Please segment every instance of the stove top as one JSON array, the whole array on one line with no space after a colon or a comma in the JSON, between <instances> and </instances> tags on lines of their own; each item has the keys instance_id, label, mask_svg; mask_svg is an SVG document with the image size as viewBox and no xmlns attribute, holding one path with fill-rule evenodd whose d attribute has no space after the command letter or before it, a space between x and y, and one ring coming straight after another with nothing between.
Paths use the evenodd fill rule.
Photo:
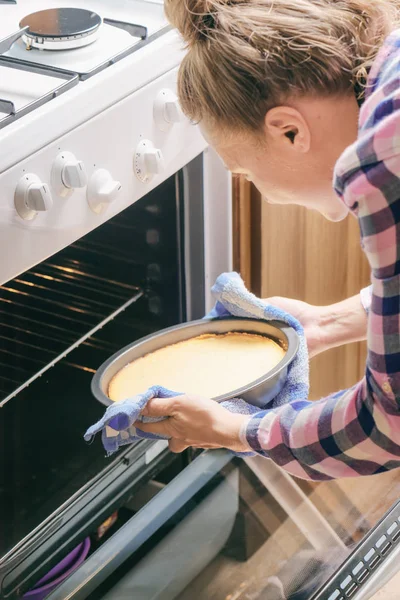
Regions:
<instances>
[{"instance_id":1,"label":"stove top","mask_svg":"<svg viewBox=\"0 0 400 600\"><path fill-rule=\"evenodd\" d=\"M164 14L162 2L150 2L146 0L86 0L76 1L36 0L18 0L14 2L0 2L0 129L8 125L86 79L94 76L157 38L169 29Z\"/></svg>"},{"instance_id":2,"label":"stove top","mask_svg":"<svg viewBox=\"0 0 400 600\"><path fill-rule=\"evenodd\" d=\"M42 11L56 9L79 9L98 14L102 18L108 17L120 21L142 24L147 28L150 36L167 24L164 14L163 0L19 0L15 3L8 0L0 0L0 39L18 29L22 20L29 15Z\"/></svg>"}]
</instances>

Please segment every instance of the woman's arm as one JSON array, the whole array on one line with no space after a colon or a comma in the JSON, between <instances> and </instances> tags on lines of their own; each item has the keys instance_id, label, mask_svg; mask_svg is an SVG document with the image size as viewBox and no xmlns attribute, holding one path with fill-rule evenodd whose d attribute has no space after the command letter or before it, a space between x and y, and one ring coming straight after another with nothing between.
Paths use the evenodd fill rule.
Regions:
<instances>
[{"instance_id":1,"label":"woman's arm","mask_svg":"<svg viewBox=\"0 0 400 600\"><path fill-rule=\"evenodd\" d=\"M363 246L372 270L372 299L368 320L368 357L364 379L353 388L313 403L306 400L293 402L276 409L262 411L251 417L233 415L212 401L186 397L170 400L160 410L160 400L153 400L148 407L148 415L171 417L165 421L143 426L147 430L172 436L171 447L178 452L188 445L211 447L220 445L239 451L252 450L271 459L290 473L302 478L320 480L380 473L400 466L400 152L400 92L396 67L393 81L389 79L367 102L363 119L365 126L359 141L346 152L339 163L336 182L337 191L359 220ZM334 338L343 338L347 320L343 314L338 320L329 315L325 317L328 328L340 321ZM341 369L340 365L332 364L332 369ZM388 90L393 90L391 99Z\"/></svg>"},{"instance_id":2,"label":"woman's arm","mask_svg":"<svg viewBox=\"0 0 400 600\"><path fill-rule=\"evenodd\" d=\"M400 105L400 92L398 84L399 62L397 58L394 80L388 79L367 101L361 116L362 129L359 140L345 152L337 167L336 190L359 221L362 245L372 269L372 298L368 320L368 355L364 379L352 389L335 394L314 404L307 402L292 403L277 410L265 411L254 416L243 426L242 436L256 452L269 457L295 475L314 479L375 474L400 466L400 155L399 151Z\"/></svg>"},{"instance_id":3,"label":"woman's arm","mask_svg":"<svg viewBox=\"0 0 400 600\"><path fill-rule=\"evenodd\" d=\"M367 336L367 320L366 305L362 303L360 293L352 297L329 306L314 306L298 300L279 297L267 298L267 302L280 308L292 315L303 325L307 341L310 357L315 356L329 349L350 343L365 340Z\"/></svg>"}]
</instances>

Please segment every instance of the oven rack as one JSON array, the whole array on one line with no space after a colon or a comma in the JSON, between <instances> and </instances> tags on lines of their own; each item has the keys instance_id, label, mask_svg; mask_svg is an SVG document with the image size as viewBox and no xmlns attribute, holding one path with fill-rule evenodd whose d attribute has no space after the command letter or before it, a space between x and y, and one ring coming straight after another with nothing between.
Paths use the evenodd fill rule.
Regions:
<instances>
[{"instance_id":1,"label":"oven rack","mask_svg":"<svg viewBox=\"0 0 400 600\"><path fill-rule=\"evenodd\" d=\"M143 288L146 282L146 265L135 264L133 259L124 258L123 253L106 248L103 255L91 240L89 235L63 250L46 261L0 286L0 407L78 346L87 344L108 355L112 354L116 349L112 343L97 334L101 328L145 295ZM81 365L73 365L86 370L91 370L83 360ZM137 280L139 285L131 282Z\"/></svg>"},{"instance_id":2,"label":"oven rack","mask_svg":"<svg viewBox=\"0 0 400 600\"><path fill-rule=\"evenodd\" d=\"M66 362L76 370L93 373L104 361L123 346L152 332L181 321L184 317L180 283L181 270L181 247L177 227L175 178L170 178L154 191L59 252L0 286L0 407L67 355ZM107 322L108 327L100 331Z\"/></svg>"},{"instance_id":3,"label":"oven rack","mask_svg":"<svg viewBox=\"0 0 400 600\"><path fill-rule=\"evenodd\" d=\"M64 93L82 81L86 80L123 59L167 31L169 27L164 27L149 37L147 28L144 26L108 18L104 18L102 23L127 31L136 41L125 49L88 71L84 72L77 70L72 71L38 63L28 60L24 60L4 55L18 39L22 37L27 27L21 29L8 36L0 41L0 65L11 68L47 76L64 80L64 82L47 93L18 109L11 100L0 98L0 112L6 115L0 119L0 129L29 113Z\"/></svg>"}]
</instances>

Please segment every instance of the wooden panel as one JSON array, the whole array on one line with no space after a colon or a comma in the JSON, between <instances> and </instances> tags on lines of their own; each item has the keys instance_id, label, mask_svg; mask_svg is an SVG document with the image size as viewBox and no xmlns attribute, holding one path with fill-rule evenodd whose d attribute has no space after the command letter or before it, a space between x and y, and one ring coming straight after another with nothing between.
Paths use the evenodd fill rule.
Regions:
<instances>
[{"instance_id":1,"label":"wooden panel","mask_svg":"<svg viewBox=\"0 0 400 600\"><path fill-rule=\"evenodd\" d=\"M233 180L233 233L234 245L233 262L234 270L240 272L242 277L245 282L247 287L251 288L251 266L252 261L251 228L251 197L252 191L251 184L242 178L234 177Z\"/></svg>"},{"instance_id":2,"label":"wooden panel","mask_svg":"<svg viewBox=\"0 0 400 600\"><path fill-rule=\"evenodd\" d=\"M331 223L318 214L296 206L284 206L268 205L246 180L234 178L234 247L235 251L234 268L240 272L248 287L260 297L281 296L300 299L315 305L332 304L355 294L369 283L369 266L361 249L357 220L350 216L342 223ZM316 399L337 390L351 386L362 377L366 358L366 343L353 344L327 352L313 359L311 366L311 398Z\"/></svg>"},{"instance_id":3,"label":"wooden panel","mask_svg":"<svg viewBox=\"0 0 400 600\"><path fill-rule=\"evenodd\" d=\"M267 204L246 180L234 178L234 246L235 252L234 269L240 271L248 287L260 297L281 296L300 299L315 305L332 304L355 294L369 283L369 266L361 249L357 220L351 216L342 223L331 223L318 214L295 206L279 206ZM360 343L332 350L315 358L311 365L311 398L315 399L342 388L349 387L363 376L366 354L366 344Z\"/></svg>"},{"instance_id":4,"label":"wooden panel","mask_svg":"<svg viewBox=\"0 0 400 600\"><path fill-rule=\"evenodd\" d=\"M305 297L305 290L306 284L305 271L306 225L304 210L297 207L277 208L262 202L261 213L261 297L279 296L292 297L301 299Z\"/></svg>"},{"instance_id":5,"label":"wooden panel","mask_svg":"<svg viewBox=\"0 0 400 600\"><path fill-rule=\"evenodd\" d=\"M317 305L332 304L357 293L369 280L369 268L360 246L358 226L357 221L351 216L342 223L331 223L318 214L306 210L300 207L270 205L261 200L261 230L262 234L261 249L261 296L266 297L277 295L296 298ZM311 362L311 398L316 399L337 390L353 385L362 375L365 362L365 344L353 344L348 346L332 350L317 357Z\"/></svg>"}]
</instances>

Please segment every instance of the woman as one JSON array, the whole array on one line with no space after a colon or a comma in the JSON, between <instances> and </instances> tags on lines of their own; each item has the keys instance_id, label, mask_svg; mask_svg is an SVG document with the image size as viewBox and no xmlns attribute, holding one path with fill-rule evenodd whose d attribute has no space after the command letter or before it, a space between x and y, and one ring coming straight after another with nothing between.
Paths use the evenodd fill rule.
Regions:
<instances>
[{"instance_id":1,"label":"woman","mask_svg":"<svg viewBox=\"0 0 400 600\"><path fill-rule=\"evenodd\" d=\"M237 451L252 451L270 458L295 476L320 480L377 473L400 466L400 54L399 13L393 0L165 0L167 16L183 35L188 49L179 73L179 96L185 114L200 123L203 133L231 171L246 176L271 203L298 204L322 213L328 220L341 221L350 211L359 221L362 244L372 270L371 306L364 302L368 315L368 355L365 376L356 386L315 403L297 402L249 416L233 414L209 399L188 396L150 401L144 415L170 417L164 421L140 426L147 431L170 436L170 449L179 452L189 445L206 448L222 446ZM332 307L318 309L293 300L275 299L279 304L303 322L312 354L366 336L367 318L359 296Z\"/></svg>"}]
</instances>

